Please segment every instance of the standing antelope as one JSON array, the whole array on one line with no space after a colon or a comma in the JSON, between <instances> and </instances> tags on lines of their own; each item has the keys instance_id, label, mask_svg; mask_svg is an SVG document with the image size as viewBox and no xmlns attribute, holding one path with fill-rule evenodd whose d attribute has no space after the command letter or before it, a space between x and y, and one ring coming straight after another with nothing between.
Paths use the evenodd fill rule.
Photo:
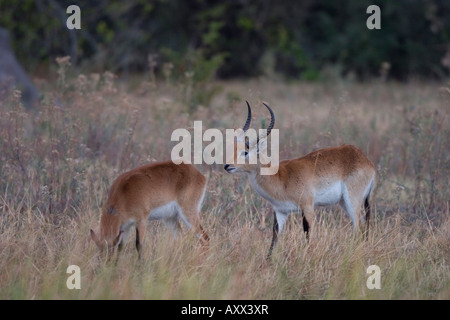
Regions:
<instances>
[{"instance_id":1,"label":"standing antelope","mask_svg":"<svg viewBox=\"0 0 450 320\"><path fill-rule=\"evenodd\" d=\"M136 227L136 248L140 259L141 255L141 248L145 233L147 220L153 220L162 219L167 226L175 232L179 231L180 227L179 220L183 221L189 229L193 229L205 246L209 239L200 223L200 210L205 193L206 179L195 167L189 164L181 164L177 165L170 161L149 164L124 173L115 180L110 189L107 201L103 208L100 223L99 237L91 228L90 233L92 239L101 250L106 249L111 254L118 245L120 250L128 235L132 226Z\"/></svg>"},{"instance_id":2,"label":"standing antelope","mask_svg":"<svg viewBox=\"0 0 450 320\"><path fill-rule=\"evenodd\" d=\"M314 207L330 205L338 203L343 207L351 219L355 230L361 229L367 240L369 226L370 212L369 197L375 180L375 168L371 161L357 148L351 145L345 145L318 150L299 158L284 160L279 163L278 171L273 175L261 175L259 170L262 164L249 164L244 162L251 156L263 157L262 149L266 148L266 138L259 139L251 146L245 139L245 135L240 135L234 147L234 152L223 168L229 173L247 173L254 189L264 198L272 204L274 211L273 236L268 256L270 258L272 251L283 228L285 221L290 213L301 213L303 217L303 227L308 239L310 227L314 220ZM269 135L274 126L275 118L274 113L268 105L264 104L271 114L271 121L267 130L266 137ZM246 122L243 128L243 132L248 130L251 120L251 108L247 101L248 114ZM361 213L361 207L364 202L365 216Z\"/></svg>"}]
</instances>

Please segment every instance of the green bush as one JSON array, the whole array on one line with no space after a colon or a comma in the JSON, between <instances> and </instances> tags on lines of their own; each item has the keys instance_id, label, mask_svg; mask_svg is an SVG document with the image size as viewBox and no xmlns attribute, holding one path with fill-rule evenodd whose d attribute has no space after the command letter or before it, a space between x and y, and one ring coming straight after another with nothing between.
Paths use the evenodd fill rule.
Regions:
<instances>
[{"instance_id":1,"label":"green bush","mask_svg":"<svg viewBox=\"0 0 450 320\"><path fill-rule=\"evenodd\" d=\"M444 65L443 59L449 50L450 36L450 2L445 0L420 0L334 1L328 0L310 1L256 2L181 0L159 0L150 2L142 0L120 1L55 0L41 1L26 0L20 1L0 0L0 25L9 30L12 35L13 46L20 61L30 68L51 63L58 56L70 55L73 64L100 71L108 70L126 73L148 71L148 54L157 54L161 57L177 56L171 63L188 66L193 63L190 54L195 53L195 61L202 61L194 77L204 77L203 73L225 78L247 77L279 73L288 77L315 80L320 79L322 70L336 65L342 76L353 74L360 78L377 77L382 73L397 79L406 79L416 75L425 77L446 78L449 73L449 67ZM77 4L81 9L82 30L70 31L64 26L68 15L65 11L70 4ZM381 7L381 30L367 30L367 7L373 4ZM157 75L163 76L162 63L155 70Z\"/></svg>"}]
</instances>

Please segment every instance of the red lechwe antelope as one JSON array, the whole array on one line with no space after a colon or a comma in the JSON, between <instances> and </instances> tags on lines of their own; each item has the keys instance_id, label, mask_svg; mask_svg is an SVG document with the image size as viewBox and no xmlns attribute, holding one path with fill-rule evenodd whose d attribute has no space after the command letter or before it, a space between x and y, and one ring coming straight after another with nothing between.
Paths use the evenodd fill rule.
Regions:
<instances>
[{"instance_id":1,"label":"red lechwe antelope","mask_svg":"<svg viewBox=\"0 0 450 320\"><path fill-rule=\"evenodd\" d=\"M260 175L261 164L248 164L248 159L252 154L258 157L263 155L260 151L265 148L267 143L265 138L258 139L254 145L250 145L242 134L234 147L233 158L228 160L223 168L229 173L247 173L254 189L264 198L272 204L274 211L273 236L268 256L269 258L286 221L289 213L301 213L303 217L303 227L307 237L314 220L314 207L330 205L339 203L351 218L355 230L361 230L367 239L369 226L370 210L369 197L374 184L375 174L375 168L371 161L357 148L351 145L345 145L318 150L299 158L280 161L277 173L273 175ZM266 138L274 126L275 117L270 107L265 104L271 115L271 121L267 129ZM244 132L248 129L251 121L251 108L247 101L248 113L247 120L243 128ZM364 202L365 215L360 211Z\"/></svg>"},{"instance_id":2,"label":"red lechwe antelope","mask_svg":"<svg viewBox=\"0 0 450 320\"><path fill-rule=\"evenodd\" d=\"M189 229L193 229L204 245L208 243L209 238L200 224L200 211L206 188L206 178L193 166L189 164L181 164L177 165L170 161L149 164L124 173L115 180L110 189L107 201L103 208L100 223L99 235L90 229L91 238L101 250L107 249L109 257L116 247L120 249L127 238L133 225L136 229L136 248L140 259L141 255L141 248L145 233L147 220L155 220L162 219L167 226L174 232L178 232L180 228L179 220L183 221Z\"/></svg>"}]
</instances>

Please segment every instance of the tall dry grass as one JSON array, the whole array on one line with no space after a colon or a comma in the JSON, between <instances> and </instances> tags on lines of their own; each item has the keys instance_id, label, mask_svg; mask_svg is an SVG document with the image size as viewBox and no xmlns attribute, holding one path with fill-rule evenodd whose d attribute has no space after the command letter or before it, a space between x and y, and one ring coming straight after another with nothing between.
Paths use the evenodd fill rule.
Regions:
<instances>
[{"instance_id":1,"label":"tall dry grass","mask_svg":"<svg viewBox=\"0 0 450 320\"><path fill-rule=\"evenodd\" d=\"M23 110L18 91L0 101L0 299L450 299L449 259L450 253L449 181L450 97L448 84L428 83L381 83L361 84L341 82L320 84L282 83L262 79L250 81L215 83L221 90L209 104L193 110L185 99L186 83L144 82L134 86L127 85L110 73L85 75L69 74L68 61L60 60L59 79L55 82L39 81L44 96L42 108L37 112ZM241 126L245 116L244 99L254 106L254 127L267 123L267 115L259 100L268 101L276 113L276 128L280 129L280 149L282 158L301 156L318 148L345 143L353 144L362 149L377 166L377 185L372 198L373 208L369 240L365 242L353 234L349 218L337 207L317 209L316 224L308 244L296 217L290 218L269 263L264 260L271 240L272 213L270 206L252 190L245 177L225 174L221 165L198 165L199 169L208 176L208 191L203 207L203 223L211 238L210 249L205 254L191 232L175 238L158 222L150 223L143 250L143 259L139 262L132 242L128 244L117 264L106 264L99 260L95 246L89 239L89 228L97 228L101 206L112 182L121 172L151 161L169 159L171 148L170 135L175 128L191 128L194 120L203 120L203 128L233 128ZM373 263L381 267L381 290L368 290L366 268ZM66 286L68 265L78 265L81 270L81 290L69 290Z\"/></svg>"}]
</instances>

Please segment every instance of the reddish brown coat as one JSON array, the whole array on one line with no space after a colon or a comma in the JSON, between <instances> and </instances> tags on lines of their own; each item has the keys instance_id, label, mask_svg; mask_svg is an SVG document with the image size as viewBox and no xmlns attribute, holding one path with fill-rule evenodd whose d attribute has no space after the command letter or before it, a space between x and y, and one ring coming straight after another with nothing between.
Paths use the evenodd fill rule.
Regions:
<instances>
[{"instance_id":1,"label":"reddish brown coat","mask_svg":"<svg viewBox=\"0 0 450 320\"><path fill-rule=\"evenodd\" d=\"M136 225L136 245L139 253L145 232L147 219L152 219L151 212L162 211L154 219L162 219L175 229L179 228L178 220L183 219L206 244L208 237L200 225L200 209L206 186L206 178L193 166L189 164L183 164L177 165L170 161L149 164L129 171L122 174L113 182L101 214L99 236L91 229L91 237L100 248L106 247L111 248L121 243L123 236L125 239L130 225ZM164 206L170 206L163 211ZM169 211L174 211L172 215Z\"/></svg>"}]
</instances>

